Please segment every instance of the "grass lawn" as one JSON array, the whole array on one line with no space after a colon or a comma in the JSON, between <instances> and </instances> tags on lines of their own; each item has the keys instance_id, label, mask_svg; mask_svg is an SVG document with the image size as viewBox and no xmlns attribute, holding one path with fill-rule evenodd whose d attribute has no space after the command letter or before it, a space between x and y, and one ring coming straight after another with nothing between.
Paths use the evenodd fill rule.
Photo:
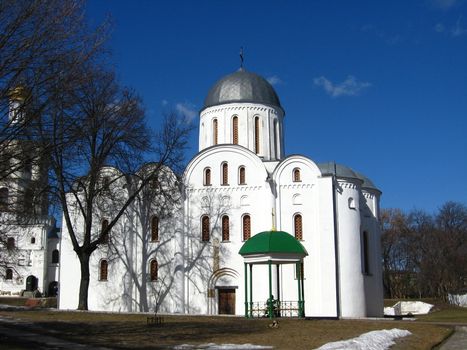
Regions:
<instances>
[{"instance_id":1,"label":"grass lawn","mask_svg":"<svg viewBox=\"0 0 467 350\"><path fill-rule=\"evenodd\" d=\"M86 312L68 312L44 310L1 311L0 316L32 321L34 325L40 327L44 333L52 331L54 336L82 343L105 346L116 348L163 349L182 344L225 343L271 345L278 349L313 349L327 342L348 339L372 330L399 328L409 330L414 335L399 339L394 349L430 349L444 339L452 331L451 327L410 321L322 320L278 319L279 329L268 329L269 319L246 319L239 317L185 316L165 316L165 324L161 326L146 326L146 314L117 314Z\"/></svg>"}]
</instances>

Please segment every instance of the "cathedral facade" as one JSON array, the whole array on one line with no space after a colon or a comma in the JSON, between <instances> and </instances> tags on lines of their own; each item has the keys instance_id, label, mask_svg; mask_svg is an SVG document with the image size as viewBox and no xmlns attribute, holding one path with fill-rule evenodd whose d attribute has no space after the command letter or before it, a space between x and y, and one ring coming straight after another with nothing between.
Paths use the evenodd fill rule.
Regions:
<instances>
[{"instance_id":1,"label":"cathedral facade","mask_svg":"<svg viewBox=\"0 0 467 350\"><path fill-rule=\"evenodd\" d=\"M332 163L317 164L303 155L285 155L284 124L285 114L274 88L259 75L241 69L217 81L209 91L199 117L199 150L186 167L180 186L175 186L176 176L167 168L163 173L165 186L174 186L174 201L164 205L162 199L146 201L143 196L151 197L151 191L137 199L112 231L113 243L95 252L91 258L91 280L89 290L89 309L113 311L151 311L194 314L245 314L247 272L244 259L239 253L242 246L259 232L270 230L285 231L296 239L309 254L301 260L300 270L289 264L275 264L272 275L266 265L255 265L250 300L257 316L261 316L266 301L271 298L281 302L293 316L297 300L303 300L304 314L311 317L350 317L383 316L383 302L379 215L380 192L368 178L343 165ZM59 304L60 309L75 309L78 304L80 268L65 227L61 239L60 283ZM97 213L100 225L105 224L105 212ZM304 277L301 291L296 289L299 276ZM76 216L75 225L80 225L80 218ZM109 173L119 171L109 167Z\"/></svg>"}]
</instances>

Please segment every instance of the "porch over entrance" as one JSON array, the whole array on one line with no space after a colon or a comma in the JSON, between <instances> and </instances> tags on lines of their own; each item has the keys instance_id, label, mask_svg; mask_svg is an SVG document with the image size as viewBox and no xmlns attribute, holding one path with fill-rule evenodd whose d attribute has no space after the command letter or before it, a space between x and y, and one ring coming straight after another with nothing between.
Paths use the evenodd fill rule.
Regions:
<instances>
[{"instance_id":1,"label":"porch over entrance","mask_svg":"<svg viewBox=\"0 0 467 350\"><path fill-rule=\"evenodd\" d=\"M303 275L302 270L303 258L309 254L300 242L287 232L271 230L259 233L253 236L245 242L238 253L244 257L245 275L245 317L267 317L271 318L281 316L293 316L304 317L304 298ZM280 301L280 286L278 277L276 284L277 289L275 292L277 299L273 298L272 273L272 265L276 265L276 273L279 278L279 266L285 264L295 264L297 280L297 301ZM268 264L269 298L265 301L253 302L253 265Z\"/></svg>"}]
</instances>

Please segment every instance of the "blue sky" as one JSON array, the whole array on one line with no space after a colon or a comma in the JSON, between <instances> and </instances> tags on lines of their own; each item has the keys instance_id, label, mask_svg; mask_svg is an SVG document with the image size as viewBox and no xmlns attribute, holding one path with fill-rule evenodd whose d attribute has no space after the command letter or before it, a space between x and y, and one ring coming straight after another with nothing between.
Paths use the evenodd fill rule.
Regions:
<instances>
[{"instance_id":1,"label":"blue sky","mask_svg":"<svg viewBox=\"0 0 467 350\"><path fill-rule=\"evenodd\" d=\"M217 80L239 68L239 47L244 46L245 68L267 78L274 86L286 111L285 124L286 154L304 154L316 162L337 161L369 176L383 192L382 207L397 207L407 210L415 208L433 212L446 201L453 200L467 204L467 0L357 1L139 1L115 1L93 0L87 3L87 14L90 24L97 24L109 14L114 22L109 46L113 53L111 59L123 84L134 88L143 98L150 124L156 126L163 111L172 110L184 111L197 123L198 114L208 90ZM198 130L194 130L187 160L197 152Z\"/></svg>"}]
</instances>

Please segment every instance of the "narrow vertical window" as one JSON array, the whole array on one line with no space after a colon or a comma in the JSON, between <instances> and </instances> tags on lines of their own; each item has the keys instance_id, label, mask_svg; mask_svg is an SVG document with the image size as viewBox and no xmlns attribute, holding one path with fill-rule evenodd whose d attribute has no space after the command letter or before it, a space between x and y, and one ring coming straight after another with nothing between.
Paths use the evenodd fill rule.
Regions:
<instances>
[{"instance_id":1,"label":"narrow vertical window","mask_svg":"<svg viewBox=\"0 0 467 350\"><path fill-rule=\"evenodd\" d=\"M209 241L210 237L210 220L208 216L206 215L202 217L201 223L201 227L202 241L206 242Z\"/></svg>"},{"instance_id":2,"label":"narrow vertical window","mask_svg":"<svg viewBox=\"0 0 467 350\"><path fill-rule=\"evenodd\" d=\"M228 185L228 165L225 161L223 164L222 162L222 185Z\"/></svg>"},{"instance_id":3,"label":"narrow vertical window","mask_svg":"<svg viewBox=\"0 0 467 350\"><path fill-rule=\"evenodd\" d=\"M364 274L368 274L370 273L369 264L369 247L368 234L365 230L362 235L362 240L363 240L362 244L363 258L362 256L363 268L363 272Z\"/></svg>"},{"instance_id":4,"label":"narrow vertical window","mask_svg":"<svg viewBox=\"0 0 467 350\"><path fill-rule=\"evenodd\" d=\"M9 237L7 240L7 244L6 246L8 250L11 250L15 248L15 239L13 237Z\"/></svg>"},{"instance_id":5,"label":"narrow vertical window","mask_svg":"<svg viewBox=\"0 0 467 350\"><path fill-rule=\"evenodd\" d=\"M213 128L213 145L217 145L218 143L218 121L217 119L213 119L213 124L212 122Z\"/></svg>"},{"instance_id":6,"label":"narrow vertical window","mask_svg":"<svg viewBox=\"0 0 467 350\"><path fill-rule=\"evenodd\" d=\"M54 264L58 264L59 262L59 251L56 249L52 251L52 261L50 261Z\"/></svg>"},{"instance_id":7,"label":"narrow vertical window","mask_svg":"<svg viewBox=\"0 0 467 350\"><path fill-rule=\"evenodd\" d=\"M293 171L293 182L299 182L301 181L301 177L300 170L299 168L295 168Z\"/></svg>"},{"instance_id":8,"label":"narrow vertical window","mask_svg":"<svg viewBox=\"0 0 467 350\"><path fill-rule=\"evenodd\" d=\"M103 259L105 260L101 260L100 265L100 269L99 280L102 281L107 281L108 275L108 264L107 260Z\"/></svg>"},{"instance_id":9,"label":"narrow vertical window","mask_svg":"<svg viewBox=\"0 0 467 350\"><path fill-rule=\"evenodd\" d=\"M13 270L11 268L7 268L5 272L5 280L12 280L13 278Z\"/></svg>"},{"instance_id":10,"label":"narrow vertical window","mask_svg":"<svg viewBox=\"0 0 467 350\"><path fill-rule=\"evenodd\" d=\"M8 202L9 192L8 188L5 187L0 189L0 211L7 211L8 209Z\"/></svg>"},{"instance_id":11,"label":"narrow vertical window","mask_svg":"<svg viewBox=\"0 0 467 350\"><path fill-rule=\"evenodd\" d=\"M255 152L257 155L260 151L260 134L259 136L260 130L260 122L259 117L255 117L254 122L254 126L255 148Z\"/></svg>"},{"instance_id":12,"label":"narrow vertical window","mask_svg":"<svg viewBox=\"0 0 467 350\"><path fill-rule=\"evenodd\" d=\"M210 186L211 184L211 169L209 168L205 168L204 173L204 185L206 186Z\"/></svg>"},{"instance_id":13,"label":"narrow vertical window","mask_svg":"<svg viewBox=\"0 0 467 350\"><path fill-rule=\"evenodd\" d=\"M294 217L294 228L295 238L298 240L302 240L303 238L302 218L303 217L299 214L296 214Z\"/></svg>"},{"instance_id":14,"label":"narrow vertical window","mask_svg":"<svg viewBox=\"0 0 467 350\"><path fill-rule=\"evenodd\" d=\"M101 234L103 237L103 241L104 243L108 243L109 239L109 232L107 230L109 223L110 222L106 219L104 219L101 224Z\"/></svg>"},{"instance_id":15,"label":"narrow vertical window","mask_svg":"<svg viewBox=\"0 0 467 350\"><path fill-rule=\"evenodd\" d=\"M238 117L236 116L235 115L232 119L232 138L233 144L238 144Z\"/></svg>"},{"instance_id":16,"label":"narrow vertical window","mask_svg":"<svg viewBox=\"0 0 467 350\"><path fill-rule=\"evenodd\" d=\"M31 244L35 244L36 241L35 237L31 237L31 241L30 239Z\"/></svg>"},{"instance_id":17,"label":"narrow vertical window","mask_svg":"<svg viewBox=\"0 0 467 350\"><path fill-rule=\"evenodd\" d=\"M153 282L158 280L158 263L156 259L152 259L150 262L150 280Z\"/></svg>"},{"instance_id":18,"label":"narrow vertical window","mask_svg":"<svg viewBox=\"0 0 467 350\"><path fill-rule=\"evenodd\" d=\"M277 120L274 120L274 125L273 129L274 137L274 144L275 154L276 158L279 158L279 145L278 128L278 124Z\"/></svg>"},{"instance_id":19,"label":"narrow vertical window","mask_svg":"<svg viewBox=\"0 0 467 350\"><path fill-rule=\"evenodd\" d=\"M158 241L159 239L159 219L157 216L153 216L151 220L151 241Z\"/></svg>"},{"instance_id":20,"label":"narrow vertical window","mask_svg":"<svg viewBox=\"0 0 467 350\"><path fill-rule=\"evenodd\" d=\"M242 219L242 223L243 239L244 241L248 240L251 236L251 220L249 215L244 215Z\"/></svg>"},{"instance_id":21,"label":"narrow vertical window","mask_svg":"<svg viewBox=\"0 0 467 350\"><path fill-rule=\"evenodd\" d=\"M222 241L229 241L230 239L230 232L229 221L229 217L226 215L222 217Z\"/></svg>"},{"instance_id":22,"label":"narrow vertical window","mask_svg":"<svg viewBox=\"0 0 467 350\"><path fill-rule=\"evenodd\" d=\"M239 168L239 184L241 185L245 185L246 183L246 175L245 166L244 168L243 166Z\"/></svg>"}]
</instances>

